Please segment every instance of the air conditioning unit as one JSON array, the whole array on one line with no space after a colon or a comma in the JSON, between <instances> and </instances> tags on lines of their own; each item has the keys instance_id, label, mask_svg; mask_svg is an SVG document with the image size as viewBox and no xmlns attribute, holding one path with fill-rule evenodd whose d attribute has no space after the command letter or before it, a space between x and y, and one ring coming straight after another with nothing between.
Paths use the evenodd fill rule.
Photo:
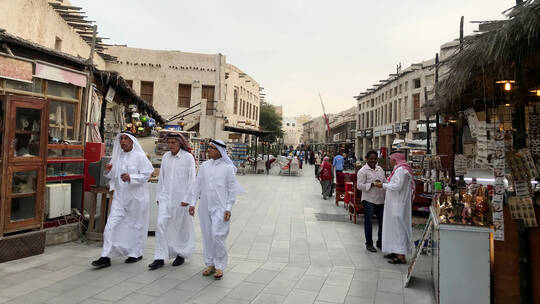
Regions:
<instances>
[{"instance_id":1,"label":"air conditioning unit","mask_svg":"<svg viewBox=\"0 0 540 304\"><path fill-rule=\"evenodd\" d=\"M67 183L63 184L46 184L45 207L45 214L47 219L51 219L71 214L71 184Z\"/></svg>"}]
</instances>

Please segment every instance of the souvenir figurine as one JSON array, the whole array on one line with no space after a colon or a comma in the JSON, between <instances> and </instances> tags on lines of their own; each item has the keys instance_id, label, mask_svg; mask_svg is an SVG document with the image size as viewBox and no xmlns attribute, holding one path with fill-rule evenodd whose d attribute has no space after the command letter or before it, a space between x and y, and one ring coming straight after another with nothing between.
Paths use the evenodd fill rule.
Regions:
<instances>
[{"instance_id":1,"label":"souvenir figurine","mask_svg":"<svg viewBox=\"0 0 540 304\"><path fill-rule=\"evenodd\" d=\"M471 224L472 222L473 215L472 200L472 196L469 194L465 194L464 197L464 207L461 215L462 217L462 224Z\"/></svg>"}]
</instances>

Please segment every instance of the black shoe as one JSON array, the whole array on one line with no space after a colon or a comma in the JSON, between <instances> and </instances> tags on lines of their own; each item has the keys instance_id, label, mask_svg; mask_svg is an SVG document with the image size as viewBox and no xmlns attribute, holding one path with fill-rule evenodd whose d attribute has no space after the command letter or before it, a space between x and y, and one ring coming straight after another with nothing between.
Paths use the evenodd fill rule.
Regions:
<instances>
[{"instance_id":1,"label":"black shoe","mask_svg":"<svg viewBox=\"0 0 540 304\"><path fill-rule=\"evenodd\" d=\"M177 257L172 264L172 266L179 266L183 264L185 260L184 259L183 257L178 255Z\"/></svg>"},{"instance_id":2,"label":"black shoe","mask_svg":"<svg viewBox=\"0 0 540 304\"><path fill-rule=\"evenodd\" d=\"M372 246L374 245L366 245L366 249L371 252L377 252L377 250Z\"/></svg>"},{"instance_id":3,"label":"black shoe","mask_svg":"<svg viewBox=\"0 0 540 304\"><path fill-rule=\"evenodd\" d=\"M99 269L112 266L111 265L110 258L106 257L100 257L99 259L92 262L91 265Z\"/></svg>"},{"instance_id":4,"label":"black shoe","mask_svg":"<svg viewBox=\"0 0 540 304\"><path fill-rule=\"evenodd\" d=\"M164 266L164 261L159 259L155 260L150 264L147 266L151 269L149 270L154 270L159 268L163 266Z\"/></svg>"},{"instance_id":5,"label":"black shoe","mask_svg":"<svg viewBox=\"0 0 540 304\"><path fill-rule=\"evenodd\" d=\"M376 247L380 249L381 251L382 249L382 245L381 244L377 244Z\"/></svg>"},{"instance_id":6,"label":"black shoe","mask_svg":"<svg viewBox=\"0 0 540 304\"><path fill-rule=\"evenodd\" d=\"M138 262L139 261L144 257L142 256L138 257L128 257L125 261L125 263L129 264Z\"/></svg>"}]
</instances>

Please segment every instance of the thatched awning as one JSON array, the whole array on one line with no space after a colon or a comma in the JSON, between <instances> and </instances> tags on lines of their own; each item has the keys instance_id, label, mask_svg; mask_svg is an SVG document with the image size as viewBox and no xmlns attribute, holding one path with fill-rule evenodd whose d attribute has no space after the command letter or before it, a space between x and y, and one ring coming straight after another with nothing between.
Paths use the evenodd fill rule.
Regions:
<instances>
[{"instance_id":1,"label":"thatched awning","mask_svg":"<svg viewBox=\"0 0 540 304\"><path fill-rule=\"evenodd\" d=\"M107 71L95 70L94 73L96 80L100 80L103 87L113 86L115 90L117 95L121 96L121 98L125 103L126 107L129 104L136 104L138 108L142 111L147 113L151 117L155 119L157 123L162 125L165 124L165 121L154 108L153 106L149 104L145 101L133 90L122 76L120 76L118 72L112 71Z\"/></svg>"},{"instance_id":2,"label":"thatched awning","mask_svg":"<svg viewBox=\"0 0 540 304\"><path fill-rule=\"evenodd\" d=\"M481 90L476 79L480 77L491 80L496 79L513 78L517 67L532 68L524 66L528 59L536 56L540 51L540 0L529 0L509 10L505 15L509 18L486 31L479 34L465 37L460 51L441 63L449 68L447 73L441 75L441 81L436 84L436 95L434 100L427 102L423 107L423 111L429 115L455 110L470 105L464 105L463 94L466 90Z\"/></svg>"}]
</instances>

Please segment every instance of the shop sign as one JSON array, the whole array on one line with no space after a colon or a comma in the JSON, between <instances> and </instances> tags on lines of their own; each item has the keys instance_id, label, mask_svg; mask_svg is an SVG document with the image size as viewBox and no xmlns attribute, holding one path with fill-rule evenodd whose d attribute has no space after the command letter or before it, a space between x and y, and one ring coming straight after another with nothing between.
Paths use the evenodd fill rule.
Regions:
<instances>
[{"instance_id":1,"label":"shop sign","mask_svg":"<svg viewBox=\"0 0 540 304\"><path fill-rule=\"evenodd\" d=\"M389 126L382 127L381 131L381 135L385 135L392 134L393 132L393 126L391 125L387 125Z\"/></svg>"},{"instance_id":2,"label":"shop sign","mask_svg":"<svg viewBox=\"0 0 540 304\"><path fill-rule=\"evenodd\" d=\"M366 135L366 130L361 130L357 131L357 137L365 137Z\"/></svg>"},{"instance_id":3,"label":"shop sign","mask_svg":"<svg viewBox=\"0 0 540 304\"><path fill-rule=\"evenodd\" d=\"M0 55L0 78L10 79L19 81L32 82L33 68L33 62L31 61L20 60L16 58Z\"/></svg>"},{"instance_id":4,"label":"shop sign","mask_svg":"<svg viewBox=\"0 0 540 304\"><path fill-rule=\"evenodd\" d=\"M375 137L379 137L381 135L381 131L379 130L374 131L374 134L373 134Z\"/></svg>"},{"instance_id":5,"label":"shop sign","mask_svg":"<svg viewBox=\"0 0 540 304\"><path fill-rule=\"evenodd\" d=\"M115 93L116 93L114 88L111 86L109 86L105 99L106 100L109 102L112 102L114 99Z\"/></svg>"},{"instance_id":6,"label":"shop sign","mask_svg":"<svg viewBox=\"0 0 540 304\"><path fill-rule=\"evenodd\" d=\"M55 81L70 84L81 87L86 87L86 75L81 73L76 73L76 72L60 68L53 65L46 64L41 62L36 62L36 66L35 77Z\"/></svg>"},{"instance_id":7,"label":"shop sign","mask_svg":"<svg viewBox=\"0 0 540 304\"><path fill-rule=\"evenodd\" d=\"M396 123L395 128L395 132L398 133L407 133L409 130L409 122L405 122L401 123Z\"/></svg>"},{"instance_id":8,"label":"shop sign","mask_svg":"<svg viewBox=\"0 0 540 304\"><path fill-rule=\"evenodd\" d=\"M373 130L371 129L366 129L365 132L365 137L369 138L373 137Z\"/></svg>"}]
</instances>

